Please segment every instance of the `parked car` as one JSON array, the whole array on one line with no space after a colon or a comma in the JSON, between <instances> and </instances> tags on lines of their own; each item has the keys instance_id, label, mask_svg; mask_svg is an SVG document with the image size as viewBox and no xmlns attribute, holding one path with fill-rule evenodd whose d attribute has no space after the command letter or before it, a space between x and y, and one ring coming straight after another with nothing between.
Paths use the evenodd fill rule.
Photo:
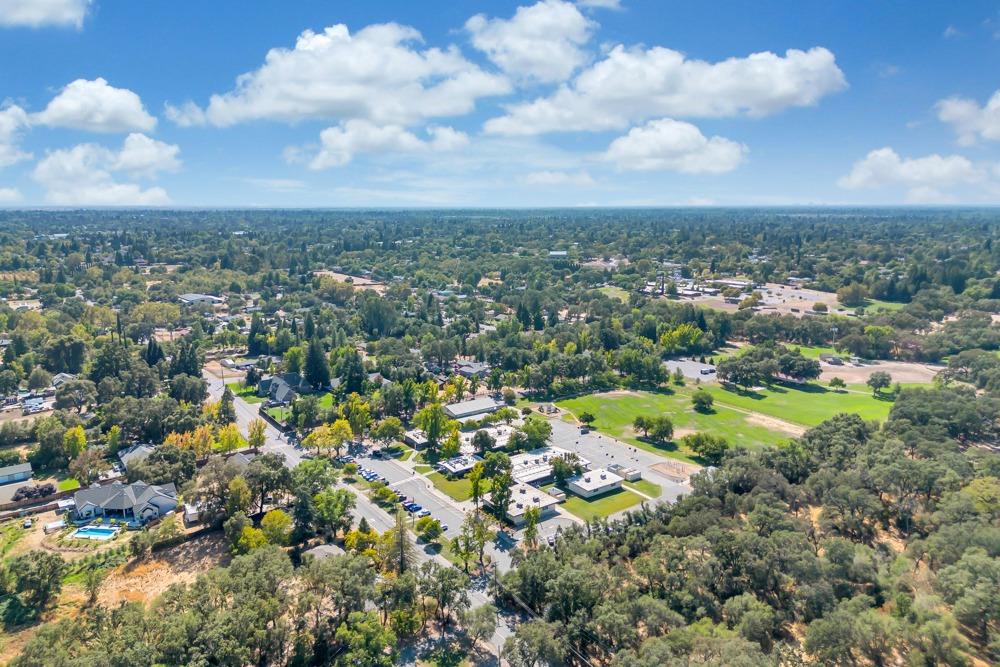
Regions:
<instances>
[{"instance_id":1,"label":"parked car","mask_svg":"<svg viewBox=\"0 0 1000 667\"><path fill-rule=\"evenodd\" d=\"M423 517L430 516L431 514L430 510L425 509L421 509L418 513L418 517Z\"/></svg>"}]
</instances>

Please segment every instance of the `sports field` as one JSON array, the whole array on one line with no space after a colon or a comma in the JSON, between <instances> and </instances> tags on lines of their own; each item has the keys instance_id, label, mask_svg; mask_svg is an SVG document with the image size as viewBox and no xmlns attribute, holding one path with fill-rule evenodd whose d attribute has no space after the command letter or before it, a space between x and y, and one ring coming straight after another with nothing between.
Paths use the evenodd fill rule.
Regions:
<instances>
[{"instance_id":1,"label":"sports field","mask_svg":"<svg viewBox=\"0 0 1000 667\"><path fill-rule=\"evenodd\" d=\"M682 436L692 432L705 431L725 438L732 444L752 449L783 444L812 427L841 412L856 413L866 420L885 420L892 406L892 401L873 397L871 391L864 385L850 385L847 391L835 392L813 382L798 388L780 386L752 391L734 391L713 383L701 385L716 399L711 413L697 413L691 405L691 394L698 388L691 384L677 388L671 393L619 391L578 397L558 402L559 406L568 410L577 418L585 411L595 415L594 428L638 447L674 458L691 461L691 454L677 443ZM676 442L659 446L640 439L632 426L634 419L639 416L668 415L674 423Z\"/></svg>"}]
</instances>

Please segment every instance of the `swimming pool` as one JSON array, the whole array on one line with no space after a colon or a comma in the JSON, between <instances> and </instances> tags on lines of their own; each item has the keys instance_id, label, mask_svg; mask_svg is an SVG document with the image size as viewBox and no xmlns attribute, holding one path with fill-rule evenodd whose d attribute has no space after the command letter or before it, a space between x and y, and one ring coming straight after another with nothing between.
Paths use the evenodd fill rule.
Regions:
<instances>
[{"instance_id":1,"label":"swimming pool","mask_svg":"<svg viewBox=\"0 0 1000 667\"><path fill-rule=\"evenodd\" d=\"M82 539L107 540L113 538L120 529L117 527L91 526L85 526L75 531L70 537Z\"/></svg>"}]
</instances>

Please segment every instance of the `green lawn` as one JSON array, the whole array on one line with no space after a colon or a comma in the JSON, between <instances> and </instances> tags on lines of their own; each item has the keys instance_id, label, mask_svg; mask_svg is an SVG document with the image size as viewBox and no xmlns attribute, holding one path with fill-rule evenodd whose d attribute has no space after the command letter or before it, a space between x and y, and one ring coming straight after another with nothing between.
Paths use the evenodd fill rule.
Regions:
<instances>
[{"instance_id":1,"label":"green lawn","mask_svg":"<svg viewBox=\"0 0 1000 667\"><path fill-rule=\"evenodd\" d=\"M563 508L583 520L588 521L596 517L606 517L639 504L645 499L630 491L623 489L590 499L586 499L570 494L562 505Z\"/></svg>"},{"instance_id":2,"label":"green lawn","mask_svg":"<svg viewBox=\"0 0 1000 667\"><path fill-rule=\"evenodd\" d=\"M863 306L866 310L873 311L877 311L880 309L884 309L890 311L897 311L907 305L903 303L891 302L875 299L866 299ZM838 306L853 312L857 308L846 306L838 301Z\"/></svg>"},{"instance_id":3,"label":"green lawn","mask_svg":"<svg viewBox=\"0 0 1000 667\"><path fill-rule=\"evenodd\" d=\"M884 420L891 409L892 401L874 398L869 390L861 384L849 387L852 391L836 392L814 383L809 383L800 388L781 386L747 392L739 392L714 384L702 386L714 396L716 407L731 406L760 413L805 426L814 426L841 412L856 413L866 420Z\"/></svg>"},{"instance_id":4,"label":"green lawn","mask_svg":"<svg viewBox=\"0 0 1000 667\"><path fill-rule=\"evenodd\" d=\"M578 416L585 411L597 416L592 427L635 446L661 455L690 462L697 462L691 453L675 442L660 446L638 439L631 426L636 416L651 416L665 414L673 421L676 432L708 431L726 438L732 443L751 448L779 445L790 440L791 435L775 431L748 421L748 415L721 405L711 414L698 413L692 408L690 392L680 391L673 394L642 392L632 392L620 394L594 394L560 401L556 404Z\"/></svg>"},{"instance_id":5,"label":"green lawn","mask_svg":"<svg viewBox=\"0 0 1000 667\"><path fill-rule=\"evenodd\" d=\"M79 481L74 478L66 478L59 481L57 487L58 491L68 491L78 489L80 485Z\"/></svg>"},{"instance_id":6,"label":"green lawn","mask_svg":"<svg viewBox=\"0 0 1000 667\"><path fill-rule=\"evenodd\" d=\"M439 472L433 472L426 475L436 488L456 501L461 502L472 498L471 482L465 477L454 479L449 478Z\"/></svg>"},{"instance_id":7,"label":"green lawn","mask_svg":"<svg viewBox=\"0 0 1000 667\"><path fill-rule=\"evenodd\" d=\"M660 486L648 480L640 479L634 482L624 482L623 485L627 488L637 491L653 498L658 498L662 490Z\"/></svg>"},{"instance_id":8,"label":"green lawn","mask_svg":"<svg viewBox=\"0 0 1000 667\"><path fill-rule=\"evenodd\" d=\"M615 286L605 286L607 287L602 287L596 290L610 297L618 299L623 302L628 302L629 296L628 292L623 288Z\"/></svg>"},{"instance_id":9,"label":"green lawn","mask_svg":"<svg viewBox=\"0 0 1000 667\"><path fill-rule=\"evenodd\" d=\"M250 386L250 387L239 388L233 393L246 402L252 404L262 403L265 399L257 395L255 387Z\"/></svg>"},{"instance_id":10,"label":"green lawn","mask_svg":"<svg viewBox=\"0 0 1000 667\"><path fill-rule=\"evenodd\" d=\"M291 410L289 407L281 406L267 408L266 413L280 423L284 423L291 415Z\"/></svg>"},{"instance_id":11,"label":"green lawn","mask_svg":"<svg viewBox=\"0 0 1000 667\"><path fill-rule=\"evenodd\" d=\"M415 472L422 474L429 472L434 468L430 465L423 464L419 464L414 466Z\"/></svg>"}]
</instances>

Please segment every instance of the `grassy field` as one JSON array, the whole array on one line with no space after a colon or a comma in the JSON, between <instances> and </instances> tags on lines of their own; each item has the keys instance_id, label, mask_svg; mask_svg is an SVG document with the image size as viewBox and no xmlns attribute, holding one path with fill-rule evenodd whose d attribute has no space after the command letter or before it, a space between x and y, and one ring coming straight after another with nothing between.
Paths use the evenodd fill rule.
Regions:
<instances>
[{"instance_id":1,"label":"grassy field","mask_svg":"<svg viewBox=\"0 0 1000 667\"><path fill-rule=\"evenodd\" d=\"M606 286L596 290L610 297L616 298L623 302L628 302L629 294L625 289L615 286Z\"/></svg>"},{"instance_id":2,"label":"grassy field","mask_svg":"<svg viewBox=\"0 0 1000 667\"><path fill-rule=\"evenodd\" d=\"M782 386L740 393L715 384L702 386L714 396L716 407L727 406L748 410L805 426L814 426L841 412L856 413L866 420L884 420L893 406L891 401L873 397L870 391L862 385L851 386L847 392L836 392L814 383L808 383L802 389Z\"/></svg>"},{"instance_id":3,"label":"grassy field","mask_svg":"<svg viewBox=\"0 0 1000 667\"><path fill-rule=\"evenodd\" d=\"M562 505L563 508L583 520L588 521L596 517L606 517L639 504L644 500L642 497L628 490L623 489L590 499L586 499L570 494Z\"/></svg>"},{"instance_id":4,"label":"grassy field","mask_svg":"<svg viewBox=\"0 0 1000 667\"><path fill-rule=\"evenodd\" d=\"M635 446L658 454L691 462L697 462L691 453L676 443L659 446L638 439L631 426L636 416L667 415L673 421L677 435L698 431L708 431L751 449L782 444L793 436L752 423L744 413L718 405L714 413L706 414L695 412L688 392L679 391L673 394L638 392L588 395L558 402L559 406L568 410L577 416L588 411L596 417L593 426L599 430Z\"/></svg>"},{"instance_id":5,"label":"grassy field","mask_svg":"<svg viewBox=\"0 0 1000 667\"><path fill-rule=\"evenodd\" d=\"M715 398L714 412L705 414L694 411L689 397L697 388L691 384L677 388L674 393L629 392L588 395L558 402L559 406L568 410L575 416L588 411L596 417L593 426L603 432L643 449L669 457L694 462L698 461L677 442L659 446L639 439L631 427L636 416L667 415L673 420L676 440L690 432L707 431L725 438L731 442L751 449L784 444L803 429L814 426L841 412L856 413L866 420L884 420L893 406L891 401L874 397L865 385L850 385L848 391L836 392L814 383L798 388L780 386L748 392L737 392L712 383L700 385ZM782 431L780 422L767 424L768 416L788 423Z\"/></svg>"},{"instance_id":6,"label":"grassy field","mask_svg":"<svg viewBox=\"0 0 1000 667\"><path fill-rule=\"evenodd\" d=\"M471 499L472 495L471 484L469 480L464 477L456 479L451 479L439 472L433 472L425 476L434 484L438 490L447 495L455 501L460 502Z\"/></svg>"},{"instance_id":7,"label":"grassy field","mask_svg":"<svg viewBox=\"0 0 1000 667\"><path fill-rule=\"evenodd\" d=\"M634 482L623 482L623 485L627 488L641 493L654 498L658 498L662 491L660 486L648 480L640 479Z\"/></svg>"}]
</instances>

